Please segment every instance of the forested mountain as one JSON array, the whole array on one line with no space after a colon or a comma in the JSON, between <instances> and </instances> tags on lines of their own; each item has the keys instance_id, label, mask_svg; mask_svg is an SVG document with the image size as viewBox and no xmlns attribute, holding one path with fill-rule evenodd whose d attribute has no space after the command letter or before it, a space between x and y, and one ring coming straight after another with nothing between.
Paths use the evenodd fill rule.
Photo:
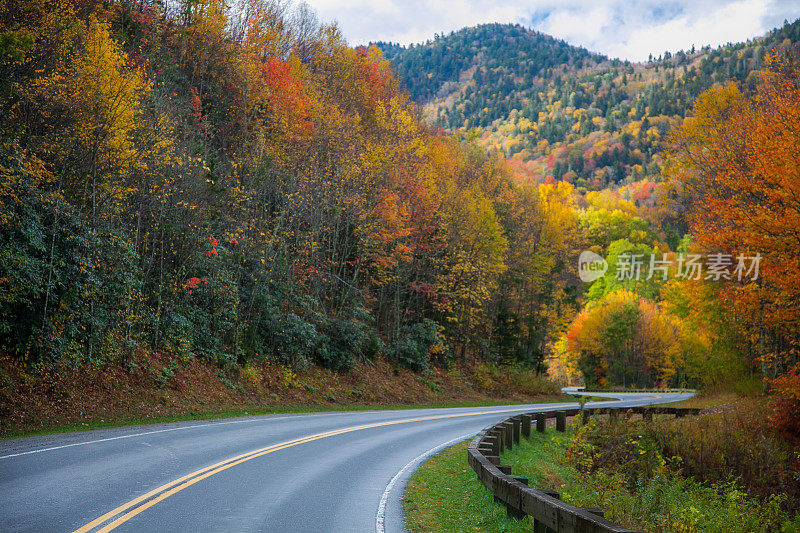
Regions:
<instances>
[{"instance_id":1,"label":"forested mountain","mask_svg":"<svg viewBox=\"0 0 800 533\"><path fill-rule=\"evenodd\" d=\"M716 83L739 82L752 89L755 82L754 72L761 68L766 53L774 47L784 51L800 43L800 20L749 42L664 55L646 63L611 60L516 25L488 24L444 35L426 43L405 48L380 43L402 83L422 106L429 123L478 136L482 145L505 154L521 173L540 183L549 176L595 190L659 175L665 134L686 116L697 96Z\"/></svg>"},{"instance_id":2,"label":"forested mountain","mask_svg":"<svg viewBox=\"0 0 800 533\"><path fill-rule=\"evenodd\" d=\"M531 86L538 79L552 75L553 70L566 65L577 68L598 63L606 58L544 34L526 29L519 25L485 24L451 33L424 44L406 48L392 43L375 43L390 61L398 77L408 89L413 99L420 103L443 97L460 88L461 82L472 78L478 87L474 101L480 101L480 96L495 95L495 100L488 112L492 118L500 117L521 103L516 98L521 96L522 87ZM481 107L464 114L471 119L487 120L487 115L480 115ZM484 92L484 88L491 89L489 93Z\"/></svg>"}]
</instances>

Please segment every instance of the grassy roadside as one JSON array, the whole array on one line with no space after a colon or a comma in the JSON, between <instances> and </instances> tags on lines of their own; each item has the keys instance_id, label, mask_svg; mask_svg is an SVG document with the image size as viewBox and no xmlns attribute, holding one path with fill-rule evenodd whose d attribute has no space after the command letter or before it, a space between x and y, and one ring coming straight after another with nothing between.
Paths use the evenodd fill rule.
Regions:
<instances>
[{"instance_id":1,"label":"grassy roadside","mask_svg":"<svg viewBox=\"0 0 800 533\"><path fill-rule=\"evenodd\" d=\"M701 392L696 395L688 399L668 403L660 404L660 406L673 407L696 408L708 409L733 404L744 400L739 394L728 392L723 392L707 394Z\"/></svg>"},{"instance_id":2,"label":"grassy roadside","mask_svg":"<svg viewBox=\"0 0 800 533\"><path fill-rule=\"evenodd\" d=\"M605 397L593 396L582 396L582 398L584 398L586 403L591 402L616 401L616 399L614 398Z\"/></svg>"},{"instance_id":3,"label":"grassy roadside","mask_svg":"<svg viewBox=\"0 0 800 533\"><path fill-rule=\"evenodd\" d=\"M479 482L474 472L467 463L466 451L469 440L451 447L431 458L419 468L408 483L403 499L407 527L413 532L449 532L458 533L466 531L499 532L518 532L531 531L534 524L529 517L519 521L508 519L504 507L494 503L492 496Z\"/></svg>"},{"instance_id":4,"label":"grassy roadside","mask_svg":"<svg viewBox=\"0 0 800 533\"><path fill-rule=\"evenodd\" d=\"M680 468L675 468L676 457L665 458L653 447L643 428L620 423L618 427L596 428L591 425L579 430L574 424L565 435L551 430L543 434L535 433L503 456L503 464L510 465L513 473L528 475L531 486L558 491L564 501L578 506L602 508L609 519L638 531L655 532L672 531L676 532L763 533L800 531L800 517L785 509L786 495L776 489L759 498L746 496L743 489L747 478L739 479L729 467L728 478L702 481L683 475ZM495 503L466 462L466 443L462 443L429 460L410 480L404 500L409 528L412 532L501 531L529 531L532 526L529 518L519 521L506 518L504 507ZM680 425L692 423L684 419L676 420L669 417L656 417L656 424L663 423L667 432L671 429L686 430ZM689 470L693 460L690 450L685 449L685 468ZM695 424L703 427L706 435L714 434L713 428L698 420ZM728 418L718 423L733 427ZM754 469L767 470L765 466L753 464ZM774 472L767 471L767 477L774 478ZM662 428L656 434L667 435ZM766 459L776 461L776 454Z\"/></svg>"},{"instance_id":5,"label":"grassy roadside","mask_svg":"<svg viewBox=\"0 0 800 533\"><path fill-rule=\"evenodd\" d=\"M339 373L313 366L303 371L269 363L224 369L192 359L183 360L150 354L135 360L126 368L113 365L66 368L34 374L10 360L0 357L0 438L131 425L280 413L355 410L484 406L573 400L559 391L556 385L524 368L476 364L416 373L394 366L383 360L359 364L351 372Z\"/></svg>"}]
</instances>

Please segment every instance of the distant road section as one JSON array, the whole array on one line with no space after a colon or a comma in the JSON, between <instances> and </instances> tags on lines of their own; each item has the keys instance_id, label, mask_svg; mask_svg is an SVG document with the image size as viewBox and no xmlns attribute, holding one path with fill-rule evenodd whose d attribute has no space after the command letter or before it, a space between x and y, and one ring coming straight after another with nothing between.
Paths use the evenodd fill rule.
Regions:
<instances>
[{"instance_id":1,"label":"distant road section","mask_svg":"<svg viewBox=\"0 0 800 533\"><path fill-rule=\"evenodd\" d=\"M24 438L0 441L0 531L63 532L137 531L234 532L246 531L283 532L405 532L400 501L407 480L420 463L446 445L470 437L489 424L517 413L575 407L575 403L549 403L511 406L318 413L237 418L220 421L173 423ZM676 401L690 397L692 393L610 393L617 401L602 402L602 406L635 406Z\"/></svg>"}]
</instances>

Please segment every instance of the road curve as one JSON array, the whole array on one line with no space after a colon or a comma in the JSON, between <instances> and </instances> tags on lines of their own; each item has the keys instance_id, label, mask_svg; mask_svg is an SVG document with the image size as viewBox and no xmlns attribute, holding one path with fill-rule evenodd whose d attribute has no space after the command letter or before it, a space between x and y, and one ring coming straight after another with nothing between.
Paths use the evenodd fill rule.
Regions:
<instances>
[{"instance_id":1,"label":"road curve","mask_svg":"<svg viewBox=\"0 0 800 533\"><path fill-rule=\"evenodd\" d=\"M152 425L4 440L0 441L0 531L70 532L75 531L207 531L332 532L405 531L400 500L406 481L421 462L446 446L472 436L488 424L517 413L575 407L574 402L487 407L340 412L264 416ZM687 399L690 393L614 394L618 401L601 402L603 406L633 406Z\"/></svg>"}]
</instances>

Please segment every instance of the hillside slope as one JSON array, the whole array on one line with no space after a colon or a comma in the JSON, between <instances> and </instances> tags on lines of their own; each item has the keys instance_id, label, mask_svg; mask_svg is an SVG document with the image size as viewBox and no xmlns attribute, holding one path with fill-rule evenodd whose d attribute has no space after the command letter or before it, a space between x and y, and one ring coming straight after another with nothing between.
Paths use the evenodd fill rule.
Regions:
<instances>
[{"instance_id":1,"label":"hillside slope","mask_svg":"<svg viewBox=\"0 0 800 533\"><path fill-rule=\"evenodd\" d=\"M658 176L666 133L688 113L696 97L714 84L736 81L752 87L765 56L773 49L782 54L796 49L800 36L800 21L795 21L752 41L665 55L643 64L609 59L517 25L490 24L461 30L420 45L405 48L389 43L378 43L412 97L422 105L426 121L449 130L480 137L481 144L510 158L520 172L535 181L544 181L550 176L593 190Z\"/></svg>"}]
</instances>

